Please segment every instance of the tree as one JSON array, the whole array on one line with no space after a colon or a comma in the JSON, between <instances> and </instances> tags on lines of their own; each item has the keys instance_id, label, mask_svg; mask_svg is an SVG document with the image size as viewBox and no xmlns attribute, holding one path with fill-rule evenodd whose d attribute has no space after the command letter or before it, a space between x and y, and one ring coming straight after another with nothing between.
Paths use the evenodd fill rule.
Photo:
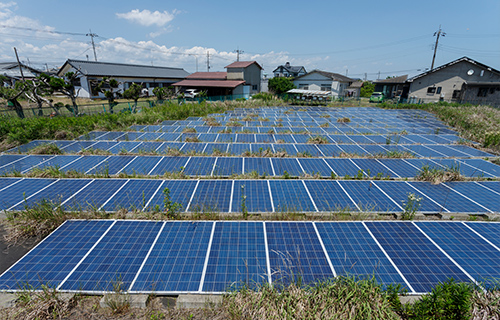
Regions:
<instances>
[{"instance_id":1,"label":"tree","mask_svg":"<svg viewBox=\"0 0 500 320\"><path fill-rule=\"evenodd\" d=\"M74 84L78 81L81 74L79 70L75 72L69 72L64 75L64 78L55 77L44 74L40 75L39 79L47 85L54 92L59 92L71 99L72 104L72 108L68 105L66 106L70 111L78 116L79 112L78 106L76 101L79 94L79 88L77 91Z\"/></svg>"},{"instance_id":2,"label":"tree","mask_svg":"<svg viewBox=\"0 0 500 320\"><path fill-rule=\"evenodd\" d=\"M139 99L142 91L142 86L138 84L134 83L131 86L123 92L123 97L126 99L134 100L134 105L131 112L135 113L136 111L138 99Z\"/></svg>"},{"instance_id":3,"label":"tree","mask_svg":"<svg viewBox=\"0 0 500 320\"><path fill-rule=\"evenodd\" d=\"M120 83L115 79L107 77L104 77L93 89L95 95L100 92L104 94L108 102L110 113L113 113L113 109L116 104L115 100L121 96L120 92L118 88Z\"/></svg>"},{"instance_id":4,"label":"tree","mask_svg":"<svg viewBox=\"0 0 500 320\"><path fill-rule=\"evenodd\" d=\"M47 76L43 74L32 80L26 81L27 87L25 94L28 99L37 104L38 110L38 116L43 116L43 105L44 103L51 107L58 116L59 111L46 96L50 96L54 93L54 89L50 86L50 82L45 81L47 78Z\"/></svg>"},{"instance_id":5,"label":"tree","mask_svg":"<svg viewBox=\"0 0 500 320\"><path fill-rule=\"evenodd\" d=\"M360 96L363 97L370 97L374 91L375 87L375 84L369 81L365 81L362 86L360 90Z\"/></svg>"},{"instance_id":6,"label":"tree","mask_svg":"<svg viewBox=\"0 0 500 320\"><path fill-rule=\"evenodd\" d=\"M293 83L292 79L291 78L283 77L275 77L270 79L269 78L268 86L269 90L275 93L276 94L282 94L287 92L288 90L295 89L296 87Z\"/></svg>"},{"instance_id":7,"label":"tree","mask_svg":"<svg viewBox=\"0 0 500 320\"><path fill-rule=\"evenodd\" d=\"M17 99L27 90L27 83L23 81L17 81L14 83L9 82L8 78L4 76L0 76L0 98L7 100L9 106L12 107L20 118L25 118L24 112L22 106Z\"/></svg>"},{"instance_id":8,"label":"tree","mask_svg":"<svg viewBox=\"0 0 500 320\"><path fill-rule=\"evenodd\" d=\"M164 100L169 99L173 97L175 93L174 91L174 87L172 86L168 86L170 87L155 87L153 90L153 94L156 96L157 100Z\"/></svg>"}]
</instances>

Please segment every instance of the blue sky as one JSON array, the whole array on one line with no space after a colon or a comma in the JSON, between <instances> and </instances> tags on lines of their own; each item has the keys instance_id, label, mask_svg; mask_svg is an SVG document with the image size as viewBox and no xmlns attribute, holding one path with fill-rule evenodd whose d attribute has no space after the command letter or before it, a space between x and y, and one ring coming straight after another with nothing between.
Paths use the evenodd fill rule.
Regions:
<instances>
[{"instance_id":1,"label":"blue sky","mask_svg":"<svg viewBox=\"0 0 500 320\"><path fill-rule=\"evenodd\" d=\"M243 50L240 60L256 60L263 65L266 73L271 74L275 67L288 61L293 65L304 65L308 71L318 69L345 74L352 77L374 79L397 75L407 74L414 75L430 67L435 39L433 35L440 25L447 36L440 39L436 61L436 66L467 56L500 70L500 0L462 1L346 1L267 1L255 0L250 2L213 0L209 1L93 1L26 0L16 1L0 1L0 61L11 61L15 59L12 47L17 47L21 60L38 67L45 66L54 67L61 66L66 59L94 59L89 37L84 36L90 30L96 34L97 55L98 61L105 61L181 67L190 72L198 71L207 71L206 52L210 52L211 71L224 71L224 66L236 60L235 49Z\"/></svg>"}]
</instances>

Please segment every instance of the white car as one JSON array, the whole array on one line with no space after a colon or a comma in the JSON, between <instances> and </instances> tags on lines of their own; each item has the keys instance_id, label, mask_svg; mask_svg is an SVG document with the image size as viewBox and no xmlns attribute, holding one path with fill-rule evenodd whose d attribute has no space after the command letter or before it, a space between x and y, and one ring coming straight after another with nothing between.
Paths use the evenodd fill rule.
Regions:
<instances>
[{"instance_id":1,"label":"white car","mask_svg":"<svg viewBox=\"0 0 500 320\"><path fill-rule=\"evenodd\" d=\"M184 93L184 97L187 98L194 98L200 93L195 89L187 89Z\"/></svg>"}]
</instances>

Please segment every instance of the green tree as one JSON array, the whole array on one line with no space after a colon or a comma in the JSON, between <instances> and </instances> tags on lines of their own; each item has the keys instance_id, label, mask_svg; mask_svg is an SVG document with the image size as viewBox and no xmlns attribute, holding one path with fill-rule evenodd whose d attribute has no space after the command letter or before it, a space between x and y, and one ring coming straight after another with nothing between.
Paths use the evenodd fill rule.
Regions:
<instances>
[{"instance_id":1,"label":"green tree","mask_svg":"<svg viewBox=\"0 0 500 320\"><path fill-rule=\"evenodd\" d=\"M362 86L360 90L360 96L363 97L370 97L374 91L375 87L375 84L369 81L365 81Z\"/></svg>"},{"instance_id":2,"label":"green tree","mask_svg":"<svg viewBox=\"0 0 500 320\"><path fill-rule=\"evenodd\" d=\"M276 77L269 79L268 85L269 91L271 91L275 93L276 94L282 94L287 92L288 90L295 89L296 87L293 83L292 79L291 78L283 77Z\"/></svg>"},{"instance_id":3,"label":"green tree","mask_svg":"<svg viewBox=\"0 0 500 320\"><path fill-rule=\"evenodd\" d=\"M79 80L81 74L79 70L75 72L69 72L65 74L63 78L56 77L50 76L46 74L40 74L39 80L44 83L45 87L48 87L51 92L59 92L64 95L68 97L72 102L72 106L66 105L69 111L76 115L80 114L79 113L79 109L77 103L77 98L79 94L79 90L76 90L75 85Z\"/></svg>"},{"instance_id":4,"label":"green tree","mask_svg":"<svg viewBox=\"0 0 500 320\"><path fill-rule=\"evenodd\" d=\"M170 87L155 87L153 90L153 94L156 96L157 100L164 100L169 99L174 96L174 87L172 86L168 86Z\"/></svg>"},{"instance_id":5,"label":"green tree","mask_svg":"<svg viewBox=\"0 0 500 320\"><path fill-rule=\"evenodd\" d=\"M14 109L20 118L24 118L25 117L23 109L21 105L18 100L21 96L27 89L27 83L23 81L16 81L13 85L6 76L0 76L0 98L7 100L8 106Z\"/></svg>"},{"instance_id":6,"label":"green tree","mask_svg":"<svg viewBox=\"0 0 500 320\"><path fill-rule=\"evenodd\" d=\"M138 84L134 83L130 86L130 87L123 92L123 97L126 99L134 100L134 104L132 110L133 113L135 113L137 108L137 104L138 100L140 97L142 89L142 86Z\"/></svg>"},{"instance_id":7,"label":"green tree","mask_svg":"<svg viewBox=\"0 0 500 320\"><path fill-rule=\"evenodd\" d=\"M96 96L100 92L104 94L104 95L108 101L109 109L110 113L114 113L113 108L118 104L114 101L122 96L119 90L119 83L116 79L105 77L94 86L93 87L93 92Z\"/></svg>"}]
</instances>

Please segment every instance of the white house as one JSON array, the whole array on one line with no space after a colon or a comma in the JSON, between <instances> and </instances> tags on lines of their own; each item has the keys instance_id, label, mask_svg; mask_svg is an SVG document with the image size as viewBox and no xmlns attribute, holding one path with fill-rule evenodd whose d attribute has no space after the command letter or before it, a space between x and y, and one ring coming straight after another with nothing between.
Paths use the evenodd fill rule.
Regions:
<instances>
[{"instance_id":1,"label":"white house","mask_svg":"<svg viewBox=\"0 0 500 320\"><path fill-rule=\"evenodd\" d=\"M105 77L116 79L120 84L118 89L122 91L129 88L134 83L140 84L147 89L151 96L153 88L158 87L166 87L185 78L190 74L183 69L179 68L162 67L103 62L72 60L68 59L59 71L57 75L62 77L68 72L76 72L78 69L81 75L78 82L74 85L79 92L79 96L85 98L103 98L103 93L97 93L92 89Z\"/></svg>"},{"instance_id":2,"label":"white house","mask_svg":"<svg viewBox=\"0 0 500 320\"><path fill-rule=\"evenodd\" d=\"M337 98L345 96L347 89L355 80L340 74L317 70L314 70L304 75L296 78L292 81L298 89L317 91L331 91L333 97Z\"/></svg>"}]
</instances>

